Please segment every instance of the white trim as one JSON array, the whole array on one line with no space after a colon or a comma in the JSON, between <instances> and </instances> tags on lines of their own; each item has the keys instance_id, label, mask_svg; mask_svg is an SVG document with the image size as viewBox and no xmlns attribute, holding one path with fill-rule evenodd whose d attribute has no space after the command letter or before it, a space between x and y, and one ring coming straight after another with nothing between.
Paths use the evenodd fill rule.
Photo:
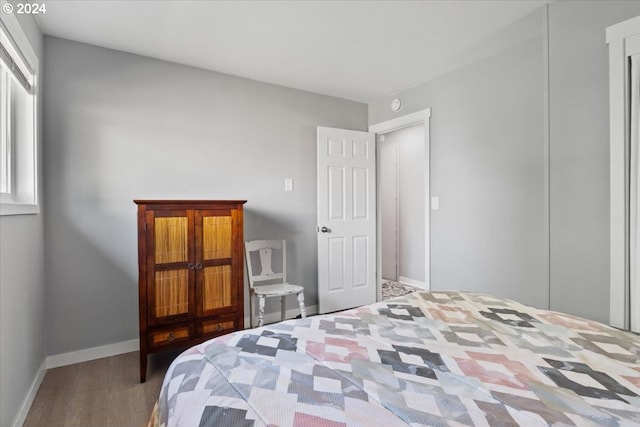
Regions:
<instances>
[{"instance_id":1,"label":"white trim","mask_svg":"<svg viewBox=\"0 0 640 427\"><path fill-rule=\"evenodd\" d=\"M135 339L126 341L95 347L49 356L46 359L46 368L50 369L117 355L137 351L139 351L139 339ZM280 321L280 310L275 312L265 314L265 323L274 323ZM286 311L287 319L292 319L300 314L299 308L293 308ZM314 315L318 313L318 305L306 306L306 311L307 315ZM249 317L245 316L245 325L250 325Z\"/></svg>"},{"instance_id":2,"label":"white trim","mask_svg":"<svg viewBox=\"0 0 640 427\"><path fill-rule=\"evenodd\" d=\"M399 276L399 283L405 285L416 287L428 290L428 289L425 284L425 282L416 280L401 276Z\"/></svg>"},{"instance_id":3,"label":"white trim","mask_svg":"<svg viewBox=\"0 0 640 427\"><path fill-rule=\"evenodd\" d=\"M40 211L40 206L37 204L8 203L2 202L0 205L0 216L16 215L31 214L38 214Z\"/></svg>"},{"instance_id":4,"label":"white trim","mask_svg":"<svg viewBox=\"0 0 640 427\"><path fill-rule=\"evenodd\" d=\"M637 42L636 49L630 58L629 79L630 89L629 94L630 128L628 150L628 163L629 167L628 178L628 230L628 253L629 267L628 271L629 323L629 330L640 333L640 275L637 270L640 266L640 238L640 217L638 213L640 200L639 171L640 163L638 157L638 150L640 142L640 55ZM640 35L628 40L640 39ZM628 55L631 53L626 49Z\"/></svg>"},{"instance_id":5,"label":"white trim","mask_svg":"<svg viewBox=\"0 0 640 427\"><path fill-rule=\"evenodd\" d=\"M638 28L640 28L640 16L638 16L619 23L606 28L606 42L609 44L619 42L626 38L630 37L634 35L638 34Z\"/></svg>"},{"instance_id":6,"label":"white trim","mask_svg":"<svg viewBox=\"0 0 640 427\"><path fill-rule=\"evenodd\" d=\"M625 143L626 139L625 122L625 64L623 40L609 43L610 105L610 325L623 329L628 327L628 312L626 308L627 294L627 285L625 251L625 231L626 227L625 204Z\"/></svg>"},{"instance_id":7,"label":"white trim","mask_svg":"<svg viewBox=\"0 0 640 427\"><path fill-rule=\"evenodd\" d=\"M31 72L34 74L38 74L39 64L39 59L17 19L13 14L0 13L0 20L5 27L13 41L17 46L23 58L27 63L26 65L31 68Z\"/></svg>"},{"instance_id":8,"label":"white trim","mask_svg":"<svg viewBox=\"0 0 640 427\"><path fill-rule=\"evenodd\" d=\"M21 427L24 423L34 400L46 373L46 359L45 359L38 370L30 387L11 425L13 427Z\"/></svg>"},{"instance_id":9,"label":"white trim","mask_svg":"<svg viewBox=\"0 0 640 427\"><path fill-rule=\"evenodd\" d=\"M628 147L629 135L627 119L629 102L628 73L628 58L631 53L625 47L627 39L640 33L640 17L637 17L606 28L606 39L609 46L610 138L610 313L609 320L611 325L619 328L628 329L630 320L629 299L629 260L628 195Z\"/></svg>"},{"instance_id":10,"label":"white trim","mask_svg":"<svg viewBox=\"0 0 640 427\"><path fill-rule=\"evenodd\" d=\"M431 115L431 110L429 107L428 109L422 110L372 125L369 126L369 132L373 132L377 134L381 134L390 132L421 123L428 123Z\"/></svg>"},{"instance_id":11,"label":"white trim","mask_svg":"<svg viewBox=\"0 0 640 427\"><path fill-rule=\"evenodd\" d=\"M95 347L49 356L47 357L46 362L47 369L50 369L59 367L93 360L131 352L139 350L139 339L133 339L135 340L126 341Z\"/></svg>"},{"instance_id":12,"label":"white trim","mask_svg":"<svg viewBox=\"0 0 640 427\"><path fill-rule=\"evenodd\" d=\"M544 276L546 280L546 307L541 307L551 310L551 276L550 272L551 258L551 240L550 227L551 219L550 196L551 192L550 179L551 175L550 166L550 81L549 54L549 7L548 3L545 7L543 26L543 76L544 134L543 145L544 167L543 192L544 196L543 207L544 217L543 221L544 243Z\"/></svg>"},{"instance_id":13,"label":"white trim","mask_svg":"<svg viewBox=\"0 0 640 427\"><path fill-rule=\"evenodd\" d=\"M281 320L281 313L279 309L278 311L274 312L265 313L264 320L264 325L280 322ZM286 320L291 320L295 318L300 315L300 308L292 308L285 311ZM306 315L309 316L318 314L318 305L314 305L305 307ZM249 316L245 316L245 329L249 329L251 324ZM251 296L249 299L249 304L251 304ZM272 299L277 301L277 298Z\"/></svg>"},{"instance_id":14,"label":"white trim","mask_svg":"<svg viewBox=\"0 0 640 427\"><path fill-rule=\"evenodd\" d=\"M430 290L430 184L430 123L431 109L429 108L369 126L369 132L373 132L377 134L382 134L412 126L424 124L425 151L425 198L424 202L425 222L425 276L424 289ZM380 239L377 239L377 259L376 263L377 291L377 300L381 301L381 265L382 265L380 245ZM381 237L381 221L380 223L381 204L380 197L376 197L377 211L377 235ZM380 159L377 159L377 174L380 170L379 163ZM376 151L378 151L378 139L376 136ZM376 196L378 196L379 189L376 189ZM377 181L380 178L376 176Z\"/></svg>"},{"instance_id":15,"label":"white trim","mask_svg":"<svg viewBox=\"0 0 640 427\"><path fill-rule=\"evenodd\" d=\"M46 368L50 369L117 355L137 351L139 351L139 339L135 339L126 341L95 347L49 356L46 359ZM272 323L280 321L280 310L276 312L265 314L265 323ZM300 314L299 308L294 308L286 310L286 315L288 319L294 318ZM306 311L307 315L314 315L318 313L318 305L306 306ZM250 325L248 315L245 319L245 325Z\"/></svg>"},{"instance_id":16,"label":"white trim","mask_svg":"<svg viewBox=\"0 0 640 427\"><path fill-rule=\"evenodd\" d=\"M396 144L395 157L395 195L396 199L395 208L395 259L395 279L399 281L400 275L400 190L400 148L399 144ZM378 242L382 242L382 234L380 229ZM380 279L382 279L382 268L380 268ZM381 211L378 216L382 222ZM379 178L376 182L380 183ZM382 164L379 161L378 164ZM378 198L379 194L377 194Z\"/></svg>"}]
</instances>

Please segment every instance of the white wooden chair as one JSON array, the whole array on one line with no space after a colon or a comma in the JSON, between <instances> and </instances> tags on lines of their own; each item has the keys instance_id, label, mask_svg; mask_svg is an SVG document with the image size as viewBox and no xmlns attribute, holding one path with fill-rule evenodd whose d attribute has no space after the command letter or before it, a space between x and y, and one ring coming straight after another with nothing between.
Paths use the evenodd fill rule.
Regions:
<instances>
[{"instance_id":1,"label":"white wooden chair","mask_svg":"<svg viewBox=\"0 0 640 427\"><path fill-rule=\"evenodd\" d=\"M304 287L287 283L286 274L286 240L256 240L245 242L245 255L250 291L250 315L251 327L253 327L254 318L253 313L254 305L253 296L258 297L258 326L262 326L264 322L264 310L266 298L275 297L281 297L281 317L284 321L286 308L285 301L285 296L296 294L300 309L302 318L306 317L304 298ZM274 273L274 260L278 258L278 252L281 252L281 270ZM255 260L259 266L259 270L253 268ZM252 253L259 253L258 257L252 257ZM259 286L260 281L266 283Z\"/></svg>"}]
</instances>

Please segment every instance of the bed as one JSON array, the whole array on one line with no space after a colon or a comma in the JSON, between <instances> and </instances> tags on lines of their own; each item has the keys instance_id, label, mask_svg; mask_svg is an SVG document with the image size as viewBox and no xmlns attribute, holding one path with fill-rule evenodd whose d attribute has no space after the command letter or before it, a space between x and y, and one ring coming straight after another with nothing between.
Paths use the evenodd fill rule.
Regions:
<instances>
[{"instance_id":1,"label":"bed","mask_svg":"<svg viewBox=\"0 0 640 427\"><path fill-rule=\"evenodd\" d=\"M220 426L524 426L640 425L640 337L599 323L560 313L531 308L513 301L475 293L451 292L417 292L405 296L342 312L288 321L222 336L191 348L178 357L168 369L150 425L163 427Z\"/></svg>"}]
</instances>

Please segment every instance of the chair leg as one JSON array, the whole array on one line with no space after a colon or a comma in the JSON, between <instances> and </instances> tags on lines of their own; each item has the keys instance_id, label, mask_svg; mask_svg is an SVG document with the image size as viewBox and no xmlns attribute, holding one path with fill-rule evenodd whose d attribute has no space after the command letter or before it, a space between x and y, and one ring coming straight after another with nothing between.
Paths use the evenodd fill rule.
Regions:
<instances>
[{"instance_id":1,"label":"chair leg","mask_svg":"<svg viewBox=\"0 0 640 427\"><path fill-rule=\"evenodd\" d=\"M301 314L301 318L306 318L306 313L304 300L304 296L303 292L301 292L297 294L297 299L299 303Z\"/></svg>"},{"instance_id":2,"label":"chair leg","mask_svg":"<svg viewBox=\"0 0 640 427\"><path fill-rule=\"evenodd\" d=\"M264 319L265 297L261 295L259 296L258 297L259 308L258 317L258 327L259 327L263 326L264 320Z\"/></svg>"},{"instance_id":3,"label":"chair leg","mask_svg":"<svg viewBox=\"0 0 640 427\"><path fill-rule=\"evenodd\" d=\"M285 296L282 296L281 299L281 320L283 321L285 320L286 312L286 303Z\"/></svg>"}]
</instances>

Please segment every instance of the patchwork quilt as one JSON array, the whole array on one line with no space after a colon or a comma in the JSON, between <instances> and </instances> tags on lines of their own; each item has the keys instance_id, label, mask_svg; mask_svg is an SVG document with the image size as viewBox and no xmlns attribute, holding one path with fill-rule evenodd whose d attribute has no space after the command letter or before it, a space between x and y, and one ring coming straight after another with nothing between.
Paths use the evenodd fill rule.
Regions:
<instances>
[{"instance_id":1,"label":"patchwork quilt","mask_svg":"<svg viewBox=\"0 0 640 427\"><path fill-rule=\"evenodd\" d=\"M338 313L288 321L222 336L189 349L176 359L167 372L151 426L385 426L623 426L640 425L640 336L566 314L531 308L512 301L480 294L456 292L417 292L406 296Z\"/></svg>"}]
</instances>

